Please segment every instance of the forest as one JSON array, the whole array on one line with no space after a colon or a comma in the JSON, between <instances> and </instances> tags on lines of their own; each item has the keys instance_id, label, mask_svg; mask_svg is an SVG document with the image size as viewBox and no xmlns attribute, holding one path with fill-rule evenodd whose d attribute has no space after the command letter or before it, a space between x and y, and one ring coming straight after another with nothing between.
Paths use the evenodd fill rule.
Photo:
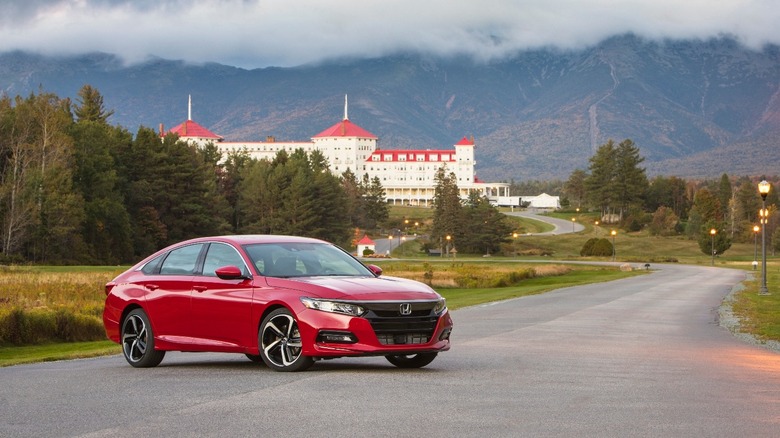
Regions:
<instances>
[{"instance_id":1,"label":"forest","mask_svg":"<svg viewBox=\"0 0 780 438\"><path fill-rule=\"evenodd\" d=\"M381 181L349 172L334 176L321 153L281 152L271 161L256 161L241 152L222 157L214 144L198 148L172 135L162 136L152 129L141 126L135 134L108 122L114 111L105 109L101 92L86 84L79 92L76 103L42 91L28 96L0 97L0 263L116 265L133 262L165 246L191 237L240 233L301 235L325 239L349 249L360 233L401 227L391 221ZM689 181L676 177L646 177L639 149L630 139L616 144L609 140L590 158L588 170L575 170L566 181L511 183L516 196L534 190L562 195L564 207L598 212L600 218L630 232L646 230L652 235L682 235L699 240L703 252L710 252L711 230L716 229L719 254L728 249L732 241L752 241L762 201L756 189L759 178L723 176L716 181ZM460 201L454 175L441 168L438 174L433 219L429 225L430 247L439 245L447 235L457 239L459 252L481 254L498 251L514 230L497 209L476 195ZM778 232L777 194L773 184L767 199L766 226L773 246L780 243Z\"/></svg>"},{"instance_id":2,"label":"forest","mask_svg":"<svg viewBox=\"0 0 780 438\"><path fill-rule=\"evenodd\" d=\"M354 228L372 228L389 216L381 184L348 172L338 178L330 173L321 154L281 153L271 162L251 160L239 152L223 159L213 144L199 149L170 135L161 138L154 130L141 126L135 135L107 121L114 112L104 109L102 94L87 84L79 91L77 103L43 92L25 97L0 97L0 264L20 263L113 265L131 262L178 241L197 236L242 233L293 234L317 237L349 247Z\"/></svg>"}]
</instances>

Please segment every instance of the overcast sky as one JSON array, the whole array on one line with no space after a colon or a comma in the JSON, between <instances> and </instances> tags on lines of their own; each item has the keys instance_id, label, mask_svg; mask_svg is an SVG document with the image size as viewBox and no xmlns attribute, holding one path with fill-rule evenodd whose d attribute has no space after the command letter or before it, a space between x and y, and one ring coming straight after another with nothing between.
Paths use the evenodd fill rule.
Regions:
<instances>
[{"instance_id":1,"label":"overcast sky","mask_svg":"<svg viewBox=\"0 0 780 438\"><path fill-rule=\"evenodd\" d=\"M248 68L275 66L293 66L334 57L372 57L412 50L432 54L469 54L481 59L491 59L529 48L552 47L575 49L595 44L609 36L629 32L648 38L699 39L730 35L749 47L759 49L767 43L780 44L780 4L775 0L252 0L0 0L0 52L23 50L46 54L77 54L96 51L117 54L129 63L142 61L151 56L195 62L216 62Z\"/></svg>"}]
</instances>

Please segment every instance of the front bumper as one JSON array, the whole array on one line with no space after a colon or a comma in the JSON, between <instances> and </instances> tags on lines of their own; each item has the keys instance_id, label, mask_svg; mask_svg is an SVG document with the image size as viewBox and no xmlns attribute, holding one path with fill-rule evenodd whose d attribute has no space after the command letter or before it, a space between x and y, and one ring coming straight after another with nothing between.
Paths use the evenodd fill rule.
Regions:
<instances>
[{"instance_id":1,"label":"front bumper","mask_svg":"<svg viewBox=\"0 0 780 438\"><path fill-rule=\"evenodd\" d=\"M329 358L348 356L403 355L446 351L450 349L450 334L454 325L447 309L431 323L431 327L427 331L416 321L411 321L407 324L398 323L393 326L392 334L366 317L354 317L308 309L297 315L303 344L303 354L307 356ZM339 333L344 334L344 340L339 342L330 341Z\"/></svg>"}]
</instances>

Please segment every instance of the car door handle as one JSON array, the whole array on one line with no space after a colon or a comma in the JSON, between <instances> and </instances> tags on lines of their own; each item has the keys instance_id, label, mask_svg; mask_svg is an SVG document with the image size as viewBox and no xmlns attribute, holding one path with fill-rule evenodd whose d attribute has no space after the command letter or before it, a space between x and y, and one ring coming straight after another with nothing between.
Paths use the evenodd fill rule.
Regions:
<instances>
[{"instance_id":1,"label":"car door handle","mask_svg":"<svg viewBox=\"0 0 780 438\"><path fill-rule=\"evenodd\" d=\"M146 284L145 287L146 288L152 291L159 289L159 285L153 284Z\"/></svg>"},{"instance_id":2,"label":"car door handle","mask_svg":"<svg viewBox=\"0 0 780 438\"><path fill-rule=\"evenodd\" d=\"M195 285L197 286L193 286L193 289L198 292L203 292L207 290L207 287L202 285Z\"/></svg>"}]
</instances>

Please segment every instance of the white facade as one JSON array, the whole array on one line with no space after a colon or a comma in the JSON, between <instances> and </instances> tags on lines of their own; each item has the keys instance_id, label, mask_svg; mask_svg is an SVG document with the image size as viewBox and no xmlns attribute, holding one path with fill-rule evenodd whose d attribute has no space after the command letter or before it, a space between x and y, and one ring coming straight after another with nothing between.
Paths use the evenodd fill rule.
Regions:
<instances>
[{"instance_id":1,"label":"white facade","mask_svg":"<svg viewBox=\"0 0 780 438\"><path fill-rule=\"evenodd\" d=\"M206 139L214 142L222 154L244 151L252 158L262 160L272 160L279 151L284 150L290 153L302 148L307 154L318 149L329 163L330 171L339 176L349 169L360 179L367 174L369 179L378 178L386 192L386 199L390 204L425 206L430 206L434 196L436 172L444 165L447 172L454 172L462 197L466 198L472 189L492 199L508 195L508 183L486 183L477 181L475 176L474 139L463 138L452 149L434 150L384 150L378 148L376 136L354 124L347 118L347 106L345 100L345 115L343 120L313 137L310 142L277 142L272 136L261 142L227 142L215 134L190 137L177 128L173 129L183 139L200 144Z\"/></svg>"}]
</instances>

